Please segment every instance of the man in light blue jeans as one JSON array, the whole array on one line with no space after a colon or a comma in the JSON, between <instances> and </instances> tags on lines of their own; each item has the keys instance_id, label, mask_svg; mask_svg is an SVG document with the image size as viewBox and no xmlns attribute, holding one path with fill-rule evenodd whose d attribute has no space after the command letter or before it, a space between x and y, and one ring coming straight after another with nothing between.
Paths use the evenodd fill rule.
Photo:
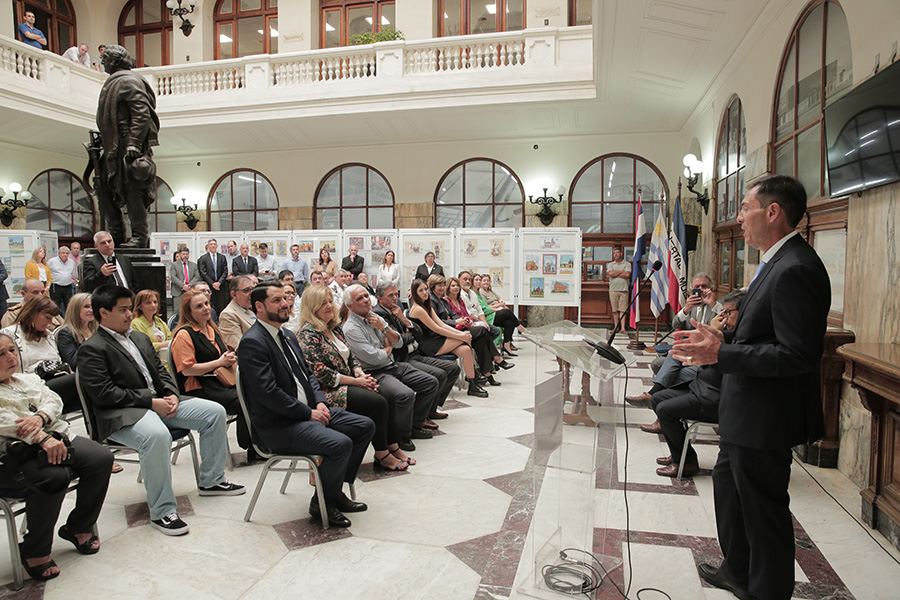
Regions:
<instances>
[{"instance_id":1,"label":"man in light blue jeans","mask_svg":"<svg viewBox=\"0 0 900 600\"><path fill-rule=\"evenodd\" d=\"M209 400L178 395L178 389L168 372L162 365L148 337L130 328L132 317L132 291L120 286L102 286L92 294L92 310L100 325L97 333L82 344L77 355L78 372L83 392L92 404L98 440L109 439L138 451L150 513L151 524L166 535L184 535L190 528L176 513L176 500L171 483L170 453L173 429L198 430L201 460L199 484L201 496L245 494L244 487L227 481L224 474L227 449L225 408Z\"/></svg>"}]
</instances>

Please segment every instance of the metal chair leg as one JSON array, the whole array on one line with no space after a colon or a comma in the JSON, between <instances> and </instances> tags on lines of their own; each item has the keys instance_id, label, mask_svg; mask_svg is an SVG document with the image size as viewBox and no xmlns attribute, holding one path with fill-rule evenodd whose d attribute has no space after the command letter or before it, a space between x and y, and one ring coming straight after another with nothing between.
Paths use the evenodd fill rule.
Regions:
<instances>
[{"instance_id":1,"label":"metal chair leg","mask_svg":"<svg viewBox=\"0 0 900 600\"><path fill-rule=\"evenodd\" d=\"M293 459L290 464L290 469L286 473L280 491L280 493L284 494L294 469L296 468L298 461Z\"/></svg>"},{"instance_id":2,"label":"metal chair leg","mask_svg":"<svg viewBox=\"0 0 900 600\"><path fill-rule=\"evenodd\" d=\"M14 588L20 591L24 586L24 576L21 564L21 557L18 542L19 544L15 520L15 514L10 504L4 499L0 498L0 508L3 512L4 518L6 522L11 563L14 581Z\"/></svg>"},{"instance_id":3,"label":"metal chair leg","mask_svg":"<svg viewBox=\"0 0 900 600\"><path fill-rule=\"evenodd\" d=\"M260 474L260 478L259 479L244 517L244 522L249 522L252 513L259 496L264 483L267 477L270 467L280 460L276 458L269 458L265 464Z\"/></svg>"}]
</instances>

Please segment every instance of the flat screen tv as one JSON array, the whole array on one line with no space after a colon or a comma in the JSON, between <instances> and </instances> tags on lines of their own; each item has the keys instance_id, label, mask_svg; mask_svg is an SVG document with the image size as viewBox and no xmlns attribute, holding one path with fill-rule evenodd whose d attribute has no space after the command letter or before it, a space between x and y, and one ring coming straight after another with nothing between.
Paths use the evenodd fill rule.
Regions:
<instances>
[{"instance_id":1,"label":"flat screen tv","mask_svg":"<svg viewBox=\"0 0 900 600\"><path fill-rule=\"evenodd\" d=\"M826 134L827 164L831 197L854 193L900 180L900 61L896 61L825 108L824 114Z\"/></svg>"}]
</instances>

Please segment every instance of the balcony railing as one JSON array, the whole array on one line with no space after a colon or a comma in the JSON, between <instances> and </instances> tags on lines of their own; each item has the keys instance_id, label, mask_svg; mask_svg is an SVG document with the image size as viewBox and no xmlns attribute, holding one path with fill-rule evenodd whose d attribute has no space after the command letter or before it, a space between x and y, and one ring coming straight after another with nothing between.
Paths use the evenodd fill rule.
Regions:
<instances>
[{"instance_id":1,"label":"balcony railing","mask_svg":"<svg viewBox=\"0 0 900 600\"><path fill-rule=\"evenodd\" d=\"M5 71L37 80L41 80L42 67L43 57L45 53L41 51L24 44L12 44L6 43L6 38L0 38L0 68Z\"/></svg>"}]
</instances>

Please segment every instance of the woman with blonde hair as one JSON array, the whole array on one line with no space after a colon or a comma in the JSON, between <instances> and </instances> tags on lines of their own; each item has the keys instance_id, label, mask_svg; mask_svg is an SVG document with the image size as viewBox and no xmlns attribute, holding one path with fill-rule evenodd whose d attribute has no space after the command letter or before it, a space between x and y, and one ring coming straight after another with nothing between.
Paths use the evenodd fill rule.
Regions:
<instances>
[{"instance_id":1,"label":"woman with blonde hair","mask_svg":"<svg viewBox=\"0 0 900 600\"><path fill-rule=\"evenodd\" d=\"M80 293L75 295L70 299L64 325L55 332L57 347L61 358L74 370L76 366L77 353L82 343L97 331L98 324L94 317L91 302L91 293Z\"/></svg>"},{"instance_id":2,"label":"woman with blonde hair","mask_svg":"<svg viewBox=\"0 0 900 600\"><path fill-rule=\"evenodd\" d=\"M168 348L172 339L172 333L159 314L160 298L157 291L146 289L138 292L135 298L133 312L135 316L130 326L133 330L142 332L149 337L157 351Z\"/></svg>"},{"instance_id":3,"label":"woman with blonde hair","mask_svg":"<svg viewBox=\"0 0 900 600\"><path fill-rule=\"evenodd\" d=\"M39 280L45 285L45 293L49 294L50 285L52 284L52 275L46 261L46 251L44 247L40 246L34 250L30 261L26 263L25 272L25 278Z\"/></svg>"},{"instance_id":4,"label":"woman with blonde hair","mask_svg":"<svg viewBox=\"0 0 900 600\"><path fill-rule=\"evenodd\" d=\"M305 290L301 307L301 320L303 324L298 339L304 358L315 375L330 407L337 407L371 418L375 424L375 434L371 442L376 453L374 467L392 471L404 470L416 462L407 456L399 447L399 435L396 423L394 398L378 394L378 384L374 377L365 373L345 342L336 313L331 290L323 286L311 286Z\"/></svg>"}]
</instances>

